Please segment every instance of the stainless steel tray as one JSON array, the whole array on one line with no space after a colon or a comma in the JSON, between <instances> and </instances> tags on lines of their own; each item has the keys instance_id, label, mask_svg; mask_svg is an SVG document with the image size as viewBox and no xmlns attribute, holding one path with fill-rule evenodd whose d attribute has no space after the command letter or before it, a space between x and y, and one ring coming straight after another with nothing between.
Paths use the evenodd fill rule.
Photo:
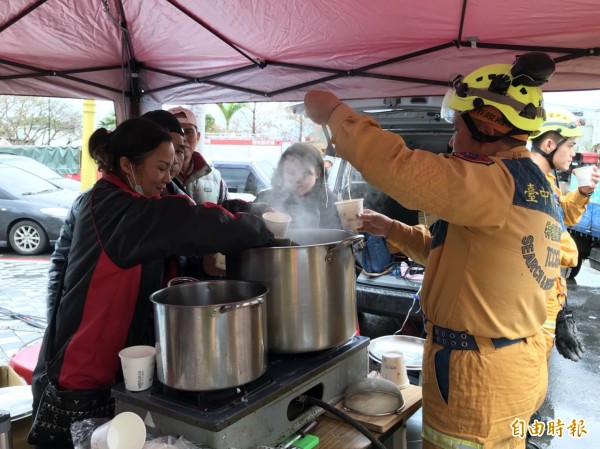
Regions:
<instances>
[{"instance_id":1,"label":"stainless steel tray","mask_svg":"<svg viewBox=\"0 0 600 449\"><path fill-rule=\"evenodd\" d=\"M403 353L406 367L409 370L422 370L423 349L425 340L417 337L398 335L391 335L381 337L371 340L368 349L370 358L381 364L382 354L389 352L399 352Z\"/></svg>"}]
</instances>

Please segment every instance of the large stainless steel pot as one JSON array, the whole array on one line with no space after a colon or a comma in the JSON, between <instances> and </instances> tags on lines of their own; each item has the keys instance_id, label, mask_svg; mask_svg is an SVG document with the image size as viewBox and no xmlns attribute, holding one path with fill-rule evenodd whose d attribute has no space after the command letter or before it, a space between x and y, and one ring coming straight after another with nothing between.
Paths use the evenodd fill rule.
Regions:
<instances>
[{"instance_id":1,"label":"large stainless steel pot","mask_svg":"<svg viewBox=\"0 0 600 449\"><path fill-rule=\"evenodd\" d=\"M352 337L356 330L357 320L353 247L362 242L363 236L340 230L325 230L291 229L286 235L300 246L254 248L227 256L227 278L262 282L270 288L267 297L268 351L276 353L303 353L335 347Z\"/></svg>"},{"instance_id":2,"label":"large stainless steel pot","mask_svg":"<svg viewBox=\"0 0 600 449\"><path fill-rule=\"evenodd\" d=\"M152 294L150 298L153 303L156 339L157 374L160 382L172 388L191 391L202 391L229 388L247 383L261 376L267 369L265 296L268 290L266 286L257 283L241 281L209 281L201 282L191 279L192 283L173 284Z\"/></svg>"}]
</instances>

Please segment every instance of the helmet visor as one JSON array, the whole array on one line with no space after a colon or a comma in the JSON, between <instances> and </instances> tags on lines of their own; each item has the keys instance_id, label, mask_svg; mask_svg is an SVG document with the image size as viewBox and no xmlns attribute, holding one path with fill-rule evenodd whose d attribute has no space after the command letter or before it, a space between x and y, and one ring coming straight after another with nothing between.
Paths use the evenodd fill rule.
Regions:
<instances>
[{"instance_id":1,"label":"helmet visor","mask_svg":"<svg viewBox=\"0 0 600 449\"><path fill-rule=\"evenodd\" d=\"M446 93L442 102L441 111L440 115L443 119L449 123L454 123L455 117L460 113L455 109L450 107L449 105L452 98L456 93L454 88L450 88Z\"/></svg>"}]
</instances>

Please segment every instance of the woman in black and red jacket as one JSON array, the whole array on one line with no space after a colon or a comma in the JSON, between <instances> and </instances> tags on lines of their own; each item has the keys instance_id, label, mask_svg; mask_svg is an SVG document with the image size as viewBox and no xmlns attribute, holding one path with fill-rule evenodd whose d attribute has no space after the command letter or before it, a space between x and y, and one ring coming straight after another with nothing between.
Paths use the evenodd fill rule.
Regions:
<instances>
[{"instance_id":1,"label":"woman in black and red jacket","mask_svg":"<svg viewBox=\"0 0 600 449\"><path fill-rule=\"evenodd\" d=\"M273 237L259 217L243 213L234 215L216 204L194 205L187 196L160 196L170 179L169 170L174 153L169 131L146 119L131 119L124 122L112 133L100 128L90 137L89 150L104 176L78 201L79 213L74 227L70 251L64 273L62 293L48 328L54 327L55 335L51 343L46 332L33 378L34 413L37 407L44 384L38 381L45 370L46 345L51 344L47 376L59 389L76 390L94 390L112 386L118 376L120 364L118 352L126 346L145 344L154 345L152 308L148 297L163 286L165 258L176 255L199 255L235 252L245 248L269 245Z\"/></svg>"}]
</instances>

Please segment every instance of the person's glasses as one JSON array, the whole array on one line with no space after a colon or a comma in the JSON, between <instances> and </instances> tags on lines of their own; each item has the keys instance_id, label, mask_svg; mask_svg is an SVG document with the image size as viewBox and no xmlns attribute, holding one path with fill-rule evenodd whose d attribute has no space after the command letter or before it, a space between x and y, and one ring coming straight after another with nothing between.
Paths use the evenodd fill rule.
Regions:
<instances>
[{"instance_id":1,"label":"person's glasses","mask_svg":"<svg viewBox=\"0 0 600 449\"><path fill-rule=\"evenodd\" d=\"M191 136L196 134L197 132L197 128L195 127L189 127L191 128L187 128L183 129L184 135L187 136Z\"/></svg>"}]
</instances>

